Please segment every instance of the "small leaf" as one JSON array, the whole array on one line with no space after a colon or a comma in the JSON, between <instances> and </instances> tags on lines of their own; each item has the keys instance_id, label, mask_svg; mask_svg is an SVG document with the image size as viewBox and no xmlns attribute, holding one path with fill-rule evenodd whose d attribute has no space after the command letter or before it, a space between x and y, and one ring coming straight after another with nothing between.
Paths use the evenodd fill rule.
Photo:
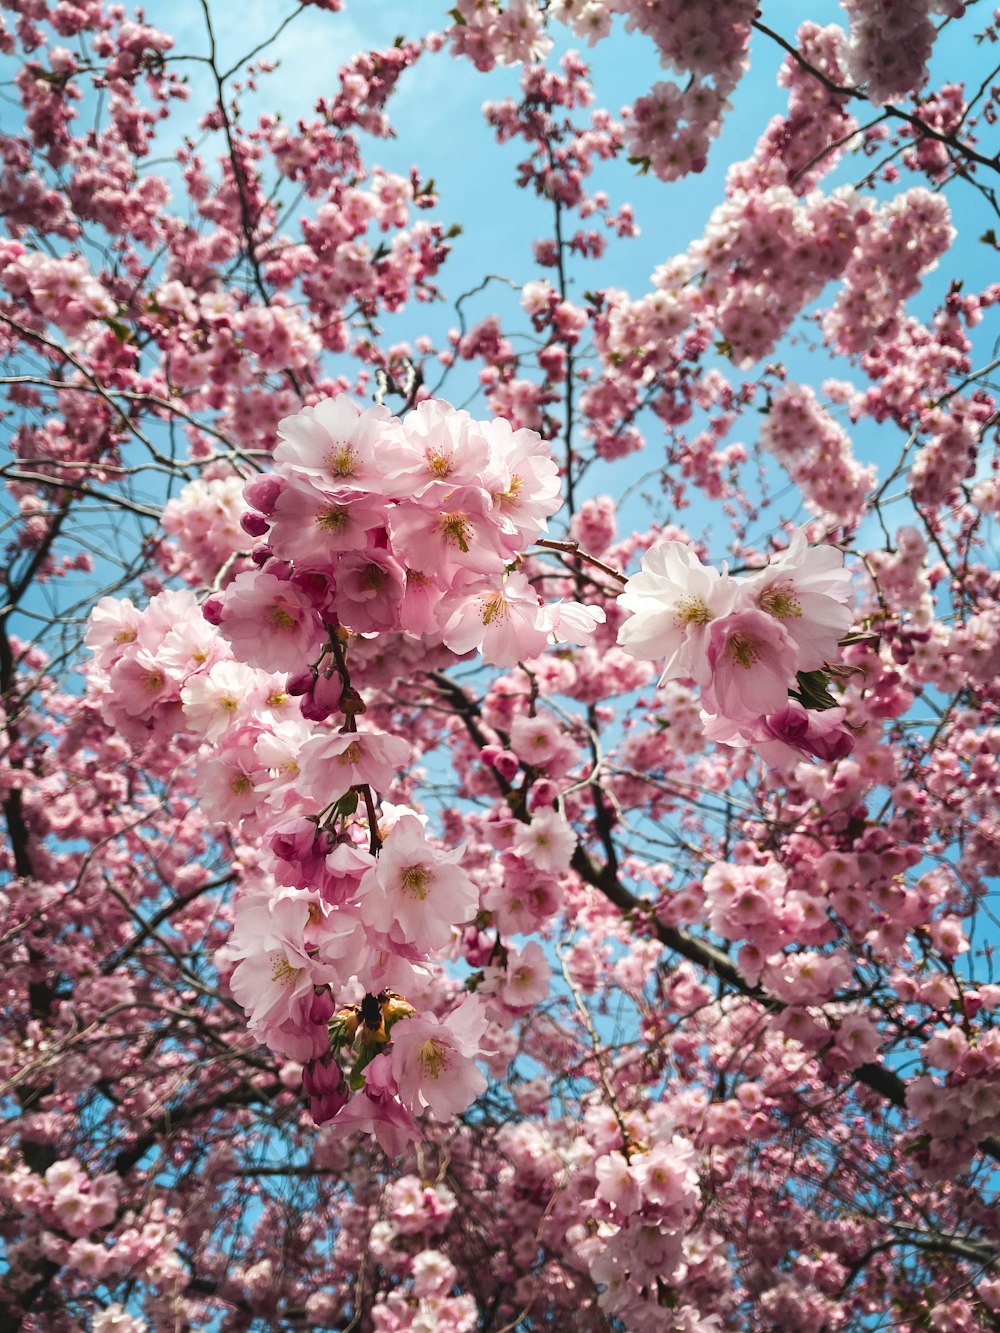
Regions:
<instances>
[{"instance_id":1,"label":"small leaf","mask_svg":"<svg viewBox=\"0 0 1000 1333\"><path fill-rule=\"evenodd\" d=\"M837 700L829 691L830 677L824 670L797 672L798 690L791 692L805 707L820 711L839 706Z\"/></svg>"},{"instance_id":2,"label":"small leaf","mask_svg":"<svg viewBox=\"0 0 1000 1333\"><path fill-rule=\"evenodd\" d=\"M120 321L110 317L105 317L104 322L111 329L120 345L124 345L131 342L131 330L125 324Z\"/></svg>"}]
</instances>

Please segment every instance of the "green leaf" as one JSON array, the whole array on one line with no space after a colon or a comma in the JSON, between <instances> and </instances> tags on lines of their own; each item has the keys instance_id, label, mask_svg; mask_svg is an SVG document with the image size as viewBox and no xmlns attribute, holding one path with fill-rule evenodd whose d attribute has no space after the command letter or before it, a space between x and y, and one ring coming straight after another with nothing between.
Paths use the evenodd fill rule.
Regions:
<instances>
[{"instance_id":1,"label":"green leaf","mask_svg":"<svg viewBox=\"0 0 1000 1333\"><path fill-rule=\"evenodd\" d=\"M820 711L838 706L838 701L829 691L830 677L824 670L797 672L798 691L791 692L805 707Z\"/></svg>"},{"instance_id":2,"label":"green leaf","mask_svg":"<svg viewBox=\"0 0 1000 1333\"><path fill-rule=\"evenodd\" d=\"M374 1057L382 1052L384 1046L373 1043L365 1046L359 1054L352 1068L347 1080L352 1091L359 1091L365 1084L364 1070Z\"/></svg>"},{"instance_id":3,"label":"green leaf","mask_svg":"<svg viewBox=\"0 0 1000 1333\"><path fill-rule=\"evenodd\" d=\"M129 327L120 321L110 317L105 317L103 322L111 329L120 345L124 345L131 342L131 331Z\"/></svg>"},{"instance_id":4,"label":"green leaf","mask_svg":"<svg viewBox=\"0 0 1000 1333\"><path fill-rule=\"evenodd\" d=\"M354 814L358 808L359 794L356 789L352 789L334 803L331 809L331 819L346 817Z\"/></svg>"}]
</instances>

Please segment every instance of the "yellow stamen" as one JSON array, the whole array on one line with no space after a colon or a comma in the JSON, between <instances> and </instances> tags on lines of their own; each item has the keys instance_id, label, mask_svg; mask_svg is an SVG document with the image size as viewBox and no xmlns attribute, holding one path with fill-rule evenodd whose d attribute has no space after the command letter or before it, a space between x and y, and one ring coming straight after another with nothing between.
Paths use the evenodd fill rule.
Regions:
<instances>
[{"instance_id":1,"label":"yellow stamen","mask_svg":"<svg viewBox=\"0 0 1000 1333\"><path fill-rule=\"evenodd\" d=\"M418 1056L419 1064L426 1077L436 1080L450 1065L450 1053L448 1047L439 1039L433 1038L424 1042L419 1049Z\"/></svg>"},{"instance_id":2,"label":"yellow stamen","mask_svg":"<svg viewBox=\"0 0 1000 1333\"><path fill-rule=\"evenodd\" d=\"M730 660L744 669L748 669L758 661L760 656L757 640L748 635L740 634L735 634L729 640L726 646L726 654Z\"/></svg>"},{"instance_id":3,"label":"yellow stamen","mask_svg":"<svg viewBox=\"0 0 1000 1333\"><path fill-rule=\"evenodd\" d=\"M270 619L273 626L278 629L287 630L294 628L296 623L294 619L285 608L279 605L274 605L270 611Z\"/></svg>"},{"instance_id":4,"label":"yellow stamen","mask_svg":"<svg viewBox=\"0 0 1000 1333\"><path fill-rule=\"evenodd\" d=\"M421 901L426 899L428 892L428 882L430 878L430 873L424 865L415 865L406 868L403 872L401 881L403 889L407 894Z\"/></svg>"},{"instance_id":5,"label":"yellow stamen","mask_svg":"<svg viewBox=\"0 0 1000 1333\"><path fill-rule=\"evenodd\" d=\"M468 553L470 549L470 540L473 532L472 526L464 515L460 513L449 513L443 515L439 524L442 534L446 540L458 545L462 553Z\"/></svg>"},{"instance_id":6,"label":"yellow stamen","mask_svg":"<svg viewBox=\"0 0 1000 1333\"><path fill-rule=\"evenodd\" d=\"M279 953L274 959L272 970L272 981L283 986L293 986L304 969L293 967L284 954Z\"/></svg>"},{"instance_id":7,"label":"yellow stamen","mask_svg":"<svg viewBox=\"0 0 1000 1333\"><path fill-rule=\"evenodd\" d=\"M325 459L328 468L333 475L341 477L352 477L356 474L357 458L356 453L352 445L348 443L341 443L332 447L328 452Z\"/></svg>"},{"instance_id":8,"label":"yellow stamen","mask_svg":"<svg viewBox=\"0 0 1000 1333\"><path fill-rule=\"evenodd\" d=\"M707 605L703 600L693 597L684 597L674 606L674 615L676 623L686 625L704 625L709 623L712 618Z\"/></svg>"}]
</instances>

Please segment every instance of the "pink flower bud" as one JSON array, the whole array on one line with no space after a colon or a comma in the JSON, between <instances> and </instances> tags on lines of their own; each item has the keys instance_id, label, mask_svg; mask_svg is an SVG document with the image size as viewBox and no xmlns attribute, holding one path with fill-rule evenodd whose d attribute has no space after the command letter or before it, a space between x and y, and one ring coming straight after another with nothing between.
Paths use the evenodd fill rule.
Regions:
<instances>
[{"instance_id":1,"label":"pink flower bud","mask_svg":"<svg viewBox=\"0 0 1000 1333\"><path fill-rule=\"evenodd\" d=\"M294 697L305 695L312 687L315 677L313 670L305 670L288 678L285 687L285 692Z\"/></svg>"},{"instance_id":2,"label":"pink flower bud","mask_svg":"<svg viewBox=\"0 0 1000 1333\"><path fill-rule=\"evenodd\" d=\"M240 525L247 534L253 537L261 537L268 531L270 526L268 522L262 515L252 512L245 512L240 519Z\"/></svg>"},{"instance_id":3,"label":"pink flower bud","mask_svg":"<svg viewBox=\"0 0 1000 1333\"><path fill-rule=\"evenodd\" d=\"M499 750L494 760L493 766L500 775L508 782L513 780L520 766L520 762L515 754L508 750Z\"/></svg>"},{"instance_id":4,"label":"pink flower bud","mask_svg":"<svg viewBox=\"0 0 1000 1333\"><path fill-rule=\"evenodd\" d=\"M243 496L247 504L262 514L270 516L282 489L281 483L276 477L266 475L255 478L247 483L243 490Z\"/></svg>"},{"instance_id":5,"label":"pink flower bud","mask_svg":"<svg viewBox=\"0 0 1000 1333\"><path fill-rule=\"evenodd\" d=\"M536 810L554 806L559 793L555 783L548 779L541 779L533 784L530 790L528 798L528 808L532 813Z\"/></svg>"}]
</instances>

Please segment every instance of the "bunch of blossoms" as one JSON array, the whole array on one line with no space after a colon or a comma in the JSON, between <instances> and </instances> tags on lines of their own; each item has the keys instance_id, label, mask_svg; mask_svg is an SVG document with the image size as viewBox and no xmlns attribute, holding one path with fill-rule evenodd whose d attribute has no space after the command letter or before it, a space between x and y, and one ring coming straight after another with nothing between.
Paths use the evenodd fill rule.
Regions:
<instances>
[{"instance_id":1,"label":"bunch of blossoms","mask_svg":"<svg viewBox=\"0 0 1000 1333\"><path fill-rule=\"evenodd\" d=\"M477 69L486 73L497 65L528 64L544 59L552 47L552 41L546 34L543 14L535 0L508 0L504 5L498 0L457 0L457 4L450 12L456 21L446 32L454 54L471 59Z\"/></svg>"},{"instance_id":2,"label":"bunch of blossoms","mask_svg":"<svg viewBox=\"0 0 1000 1333\"><path fill-rule=\"evenodd\" d=\"M175 540L176 546L163 543L156 554L168 573L181 573L190 583L209 584L228 562L247 547L247 537L240 523L245 506L242 499L243 479L236 475L212 476L207 468L202 477L186 484L177 496L168 501L163 511L162 526Z\"/></svg>"},{"instance_id":3,"label":"bunch of blossoms","mask_svg":"<svg viewBox=\"0 0 1000 1333\"><path fill-rule=\"evenodd\" d=\"M617 600L631 615L619 629L618 641L627 654L645 662L665 658L660 682L689 679L699 685L707 737L737 747L754 746L767 762L780 762L799 753L829 760L845 757L853 747L852 735L844 724L845 713L828 693L825 666L839 657L839 643L853 621L851 581L840 551L830 546L808 547L804 529L795 530L787 548L757 572L736 577L703 564L689 545L672 539L652 546Z\"/></svg>"},{"instance_id":4,"label":"bunch of blossoms","mask_svg":"<svg viewBox=\"0 0 1000 1333\"><path fill-rule=\"evenodd\" d=\"M415 813L384 806L380 822L369 829L345 817L358 803L357 787L388 789L411 752L406 740L373 732L337 732L300 714L280 678L232 659L228 644L200 615L193 592L159 593L144 611L107 597L96 608L88 633L91 695L107 720L154 757L162 749L172 768L182 746L196 753L199 802L207 815L240 830L241 893L234 902L235 932L214 959L222 978L247 1013L251 1034L281 1056L307 1063L303 1084L317 1121L329 1120L341 1110L340 1129L368 1129L394 1154L416 1135L415 1116L428 1108L441 1120L464 1108L486 1085L475 1066L487 1025L481 1003L471 996L440 1019L433 1012L421 1017L388 986L447 997L447 986L432 958L452 942L453 927L475 917L479 891L458 863L462 854L432 847ZM369 1003L342 1008L328 1033L336 997L365 996ZM387 1045L395 1022L412 1021ZM347 1064L352 1080L349 1087L334 1055Z\"/></svg>"},{"instance_id":5,"label":"bunch of blossoms","mask_svg":"<svg viewBox=\"0 0 1000 1333\"><path fill-rule=\"evenodd\" d=\"M842 0L850 16L850 46L847 63L854 82L865 85L868 99L877 106L921 89L928 77L928 62L937 33L931 14L941 14L949 18L960 18L967 8L961 0Z\"/></svg>"},{"instance_id":6,"label":"bunch of blossoms","mask_svg":"<svg viewBox=\"0 0 1000 1333\"><path fill-rule=\"evenodd\" d=\"M838 25L821 26L808 20L799 26L794 40L806 64L789 55L778 72L778 85L789 89L788 114L772 118L749 160L732 165L727 174L727 188L749 190L787 184L800 197L815 188L820 177L830 171L844 152L857 123L847 110L849 96L835 92L812 73L816 69L833 85L846 86L849 80L844 68L845 33Z\"/></svg>"},{"instance_id":7,"label":"bunch of blossoms","mask_svg":"<svg viewBox=\"0 0 1000 1333\"><path fill-rule=\"evenodd\" d=\"M381 407L362 411L346 397L323 401L281 424L275 475L255 479L245 489L257 509L243 516L243 528L268 540L254 549L252 565L198 611L192 592L161 593L144 612L106 598L97 608L89 632L93 687L105 716L140 745L172 734L202 744L197 787L208 815L236 826L249 846L233 936L216 961L258 1038L280 1054L306 1063L303 1085L316 1119L374 1133L387 1150L398 1153L415 1134L419 1114L449 1120L486 1087L474 1061L489 1047L486 1006L471 995L455 1006L437 960L479 908L480 890L460 863L463 854L433 844L414 810L375 802L390 791L412 755L409 741L357 722L366 708L346 669L352 636L423 636L460 654L479 648L485 660L504 665L538 654L555 634L587 636L604 617L603 611L570 602L544 606L517 565L558 505L558 471L538 436L502 421L481 422L429 399L401 423ZM531 829L549 848L557 874L568 866L575 843L564 818L551 809L538 815ZM420 1015L401 993L435 997ZM363 794L366 819L354 818Z\"/></svg>"},{"instance_id":8,"label":"bunch of blossoms","mask_svg":"<svg viewBox=\"0 0 1000 1333\"><path fill-rule=\"evenodd\" d=\"M880 205L874 213L866 217L867 225L857 229L854 246L846 267L841 263L844 279L834 304L823 320L823 330L828 342L843 354L863 352L877 342L884 345L893 341L903 314L903 303L920 289L920 278L934 268L955 237L949 206L943 196L918 186Z\"/></svg>"},{"instance_id":9,"label":"bunch of blossoms","mask_svg":"<svg viewBox=\"0 0 1000 1333\"><path fill-rule=\"evenodd\" d=\"M581 1322L580 1327L604 1327L609 1315L637 1333L709 1333L716 1323L698 1316L709 1287L728 1292L734 1277L711 1230L698 1214L705 1203L699 1183L701 1156L692 1136L679 1131L674 1090L668 1089L660 1103L613 1109L595 1098L585 1100L581 1114L560 1120L552 1113L539 1123L526 1119L502 1127L498 1139L504 1163L498 1174L495 1199L498 1216L518 1216L526 1236L538 1237L550 1253L563 1253L590 1276L601 1291L597 1301L605 1320ZM617 1069L613 1080L624 1101L633 1090L626 1071Z\"/></svg>"},{"instance_id":10,"label":"bunch of blossoms","mask_svg":"<svg viewBox=\"0 0 1000 1333\"><path fill-rule=\"evenodd\" d=\"M855 251L859 232L872 217L862 198L850 187L840 187L828 196L816 191L801 199L786 185L744 188L737 173L730 178L727 201L715 208L703 235L688 248L687 260L705 274L700 303L712 312L736 365L748 365L771 352L796 315L845 269Z\"/></svg>"},{"instance_id":11,"label":"bunch of blossoms","mask_svg":"<svg viewBox=\"0 0 1000 1333\"><path fill-rule=\"evenodd\" d=\"M720 131L722 114L728 105L726 100L746 68L751 24L755 14L754 0L690 5L681 0L652 3L648 0L615 0L613 8L627 15L626 27L649 35L658 47L662 63L689 77L685 85L660 81L646 95L637 99L626 117L630 154L644 162L661 180L673 180L704 169L710 144Z\"/></svg>"},{"instance_id":12,"label":"bunch of blossoms","mask_svg":"<svg viewBox=\"0 0 1000 1333\"><path fill-rule=\"evenodd\" d=\"M325 400L280 423L274 472L249 483L244 494L253 511L242 519L245 530L263 540L252 552L256 569L240 574L224 592L208 601L204 611L247 664L282 671L300 671L312 662L316 680L322 672L331 626L360 634L398 633L432 637L460 655L477 649L487 664L506 666L536 654L554 639L586 638L605 617L601 609L564 602L544 606L519 566L523 552L546 528L546 520L561 504L558 470L538 434L500 419L483 423L441 401L427 399L401 421L380 406L362 410L346 396Z\"/></svg>"},{"instance_id":13,"label":"bunch of blossoms","mask_svg":"<svg viewBox=\"0 0 1000 1333\"><path fill-rule=\"evenodd\" d=\"M849 435L826 411L811 388L787 382L774 396L760 431L760 444L785 467L792 480L801 488L808 507L827 525L856 528L864 516L868 496L877 479L874 465L863 466L855 460Z\"/></svg>"}]
</instances>

